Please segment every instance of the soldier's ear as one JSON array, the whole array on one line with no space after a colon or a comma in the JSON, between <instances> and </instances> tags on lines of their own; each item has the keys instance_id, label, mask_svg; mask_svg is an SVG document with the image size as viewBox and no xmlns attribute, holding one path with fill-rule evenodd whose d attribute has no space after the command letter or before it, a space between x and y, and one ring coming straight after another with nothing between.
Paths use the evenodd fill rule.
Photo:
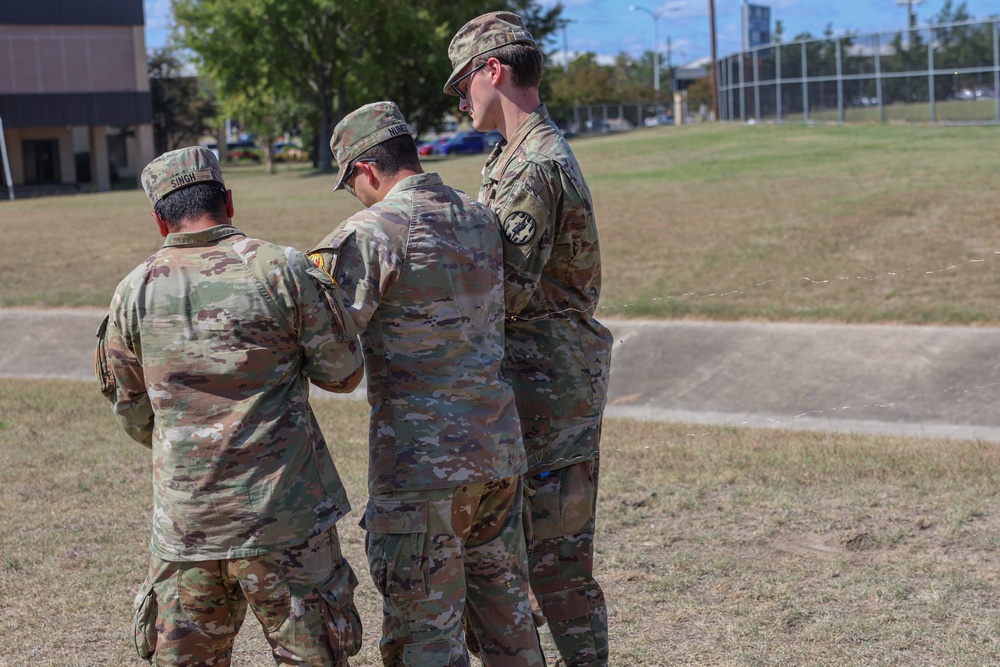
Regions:
<instances>
[{"instance_id":1,"label":"soldier's ear","mask_svg":"<svg viewBox=\"0 0 1000 667\"><path fill-rule=\"evenodd\" d=\"M155 211L151 211L151 215L153 216L157 223L161 236L165 237L169 234L169 230L166 223Z\"/></svg>"},{"instance_id":2,"label":"soldier's ear","mask_svg":"<svg viewBox=\"0 0 1000 667\"><path fill-rule=\"evenodd\" d=\"M232 190L227 188L226 195L226 214L228 218L232 219L234 216L234 208Z\"/></svg>"},{"instance_id":3,"label":"soldier's ear","mask_svg":"<svg viewBox=\"0 0 1000 667\"><path fill-rule=\"evenodd\" d=\"M496 57L492 57L487 60L487 71L493 85L496 86L501 84L506 73L501 62Z\"/></svg>"}]
</instances>

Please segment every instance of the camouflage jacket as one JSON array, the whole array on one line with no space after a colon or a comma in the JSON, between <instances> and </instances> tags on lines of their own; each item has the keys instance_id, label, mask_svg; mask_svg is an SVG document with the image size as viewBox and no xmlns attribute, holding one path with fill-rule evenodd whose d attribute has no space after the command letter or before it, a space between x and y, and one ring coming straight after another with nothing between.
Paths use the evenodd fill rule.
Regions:
<instances>
[{"instance_id":1,"label":"camouflage jacket","mask_svg":"<svg viewBox=\"0 0 1000 667\"><path fill-rule=\"evenodd\" d=\"M119 285L98 334L96 369L103 393L112 402L117 421L132 438L152 449L154 514L151 550L159 558L171 561L227 559L252 556L289 547L328 529L350 509L346 494L308 401L308 377L332 386L354 374L362 363L353 325L343 313L331 282L298 251L248 238L229 224L198 232L169 234L162 248L132 271Z\"/></svg>"},{"instance_id":2,"label":"camouflage jacket","mask_svg":"<svg viewBox=\"0 0 1000 667\"><path fill-rule=\"evenodd\" d=\"M573 153L543 106L527 118L507 140L499 143L486 161L479 199L497 213L504 238L506 327L506 353L504 370L513 384L531 472L557 468L598 456L595 432L606 404L612 337L609 331L593 317L599 300L601 277L600 251L591 195Z\"/></svg>"},{"instance_id":3,"label":"camouflage jacket","mask_svg":"<svg viewBox=\"0 0 1000 667\"><path fill-rule=\"evenodd\" d=\"M391 190L384 200L348 219L317 246L310 258L334 275L349 313L362 333L371 414L369 448L369 490L371 494L454 487L522 474L525 470L525 458L511 385L500 375L503 352L503 277L501 242L494 214L462 193L444 185L436 173L406 177Z\"/></svg>"}]
</instances>

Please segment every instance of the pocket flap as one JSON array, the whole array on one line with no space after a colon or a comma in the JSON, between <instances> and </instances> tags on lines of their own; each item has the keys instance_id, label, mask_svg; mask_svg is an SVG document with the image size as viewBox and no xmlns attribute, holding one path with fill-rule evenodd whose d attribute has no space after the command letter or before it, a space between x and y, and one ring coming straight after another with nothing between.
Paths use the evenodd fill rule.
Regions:
<instances>
[{"instance_id":1,"label":"pocket flap","mask_svg":"<svg viewBox=\"0 0 1000 667\"><path fill-rule=\"evenodd\" d=\"M391 499L385 500L369 499L365 512L364 525L365 529L372 532L384 534L396 534L425 533L427 528L427 515L428 509L426 500L399 500Z\"/></svg>"}]
</instances>

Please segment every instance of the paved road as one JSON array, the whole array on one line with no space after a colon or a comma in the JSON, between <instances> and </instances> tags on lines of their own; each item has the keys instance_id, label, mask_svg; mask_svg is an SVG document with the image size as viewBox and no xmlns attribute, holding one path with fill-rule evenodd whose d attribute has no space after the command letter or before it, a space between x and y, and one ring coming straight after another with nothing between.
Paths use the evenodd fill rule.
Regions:
<instances>
[{"instance_id":1,"label":"paved road","mask_svg":"<svg viewBox=\"0 0 1000 667\"><path fill-rule=\"evenodd\" d=\"M983 328L732 323L614 320L606 322L615 334L609 416L708 424L978 439L1000 441L1000 329ZM9 377L58 378L91 381L94 332L104 312L90 309L0 309L0 375ZM363 389L351 395L361 400Z\"/></svg>"}]
</instances>

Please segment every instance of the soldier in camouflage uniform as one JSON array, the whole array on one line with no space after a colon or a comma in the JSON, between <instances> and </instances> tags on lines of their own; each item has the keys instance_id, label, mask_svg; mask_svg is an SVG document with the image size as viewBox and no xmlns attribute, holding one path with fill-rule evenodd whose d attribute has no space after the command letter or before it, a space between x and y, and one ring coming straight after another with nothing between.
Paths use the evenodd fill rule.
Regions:
<instances>
[{"instance_id":1,"label":"soldier in camouflage uniform","mask_svg":"<svg viewBox=\"0 0 1000 667\"><path fill-rule=\"evenodd\" d=\"M542 665L529 600L525 543L521 518L525 456L511 387L500 372L503 349L502 249L496 219L490 210L444 184L436 173L423 173L412 136L395 103L379 101L356 110L337 124L330 143L340 170L334 189L345 188L369 208L352 216L318 244L308 257L334 277L349 313L362 334L371 413L369 447L369 500L363 520L371 576L383 599L383 636L379 644L384 664L429 667L470 665L461 618L468 609L485 664L506 667Z\"/></svg>"},{"instance_id":2,"label":"soldier in camouflage uniform","mask_svg":"<svg viewBox=\"0 0 1000 667\"><path fill-rule=\"evenodd\" d=\"M601 424L606 400L612 339L609 331L594 318L601 282L600 252L591 195L573 153L538 98L542 56L518 15L497 11L472 20L458 31L448 49L454 69L443 90L460 97L460 109L468 113L477 131L499 130L503 138L487 159L478 200L496 211L504 238L506 334L504 372L513 384L530 468L525 478L530 514L528 531L531 588L563 661L569 665L607 665L607 609L602 590L593 576L593 548Z\"/></svg>"},{"instance_id":3,"label":"soldier in camouflage uniform","mask_svg":"<svg viewBox=\"0 0 1000 667\"><path fill-rule=\"evenodd\" d=\"M231 225L233 201L213 152L194 146L164 154L146 166L141 178L165 244L120 282L98 334L96 370L103 394L112 402L116 419L130 437L152 450L154 511L149 574L136 599L134 635L139 656L160 666L229 666L233 642L249 605L263 627L277 665L346 666L361 644L361 624L352 596L358 579L341 553L335 522L350 510L346 493L308 401L309 381L331 391L351 391L362 378L362 359L352 321L344 314L331 281L298 251L249 238Z\"/></svg>"}]
</instances>

